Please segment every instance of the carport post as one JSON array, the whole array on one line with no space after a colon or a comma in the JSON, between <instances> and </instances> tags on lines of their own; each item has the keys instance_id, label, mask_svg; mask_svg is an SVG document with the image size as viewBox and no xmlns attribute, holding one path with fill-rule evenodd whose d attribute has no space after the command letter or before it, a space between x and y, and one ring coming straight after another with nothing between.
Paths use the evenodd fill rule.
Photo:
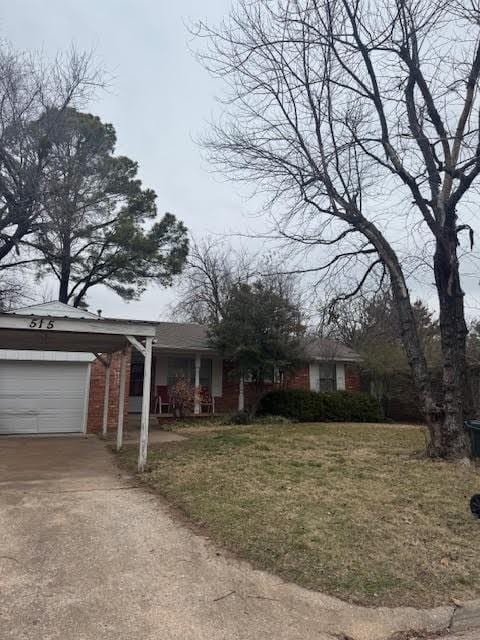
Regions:
<instances>
[{"instance_id":1,"label":"carport post","mask_svg":"<svg viewBox=\"0 0 480 640\"><path fill-rule=\"evenodd\" d=\"M151 380L152 345L153 341L153 337L146 337L145 340L144 367L143 390L140 438L138 464L138 471L143 473L147 458L149 421L150 415L150 402Z\"/></svg>"},{"instance_id":2,"label":"carport post","mask_svg":"<svg viewBox=\"0 0 480 640\"><path fill-rule=\"evenodd\" d=\"M118 413L117 436L117 443L116 447L118 451L123 447L123 429L124 423L125 401L126 370L127 358L126 350L124 349L121 353L120 375L119 386L120 384Z\"/></svg>"},{"instance_id":3,"label":"carport post","mask_svg":"<svg viewBox=\"0 0 480 640\"><path fill-rule=\"evenodd\" d=\"M109 356L106 364L105 365L105 378L104 401L103 413L102 434L104 437L107 435L108 421L109 397L110 384L111 362L111 356Z\"/></svg>"},{"instance_id":4,"label":"carport post","mask_svg":"<svg viewBox=\"0 0 480 640\"><path fill-rule=\"evenodd\" d=\"M194 414L197 415L201 413L200 382L201 357L199 353L197 353L195 356L195 366L194 401Z\"/></svg>"}]
</instances>

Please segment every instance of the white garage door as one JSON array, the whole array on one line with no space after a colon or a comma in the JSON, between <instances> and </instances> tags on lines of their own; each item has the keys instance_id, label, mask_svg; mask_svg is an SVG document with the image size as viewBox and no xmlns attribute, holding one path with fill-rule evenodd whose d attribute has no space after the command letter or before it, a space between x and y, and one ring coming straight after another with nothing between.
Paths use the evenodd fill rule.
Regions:
<instances>
[{"instance_id":1,"label":"white garage door","mask_svg":"<svg viewBox=\"0 0 480 640\"><path fill-rule=\"evenodd\" d=\"M24 434L81 432L83 428L85 405L85 389L87 380L88 364L82 362L0 361L0 434Z\"/></svg>"}]
</instances>

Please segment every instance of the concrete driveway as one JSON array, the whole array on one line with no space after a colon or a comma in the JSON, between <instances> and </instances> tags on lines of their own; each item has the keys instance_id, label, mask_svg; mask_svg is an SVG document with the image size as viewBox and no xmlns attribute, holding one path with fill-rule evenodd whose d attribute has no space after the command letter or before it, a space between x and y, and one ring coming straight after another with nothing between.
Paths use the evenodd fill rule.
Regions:
<instances>
[{"instance_id":1,"label":"concrete driveway","mask_svg":"<svg viewBox=\"0 0 480 640\"><path fill-rule=\"evenodd\" d=\"M0 639L5 640L174 640L298 640L346 637L361 640L380 640L401 629L427 627L437 630L447 625L451 615L450 606L426 613L413 609L363 609L286 583L275 577L227 557L204 538L195 534L172 518L162 500L136 486L133 480L118 470L103 443L94 438L4 438L0 440Z\"/></svg>"}]
</instances>

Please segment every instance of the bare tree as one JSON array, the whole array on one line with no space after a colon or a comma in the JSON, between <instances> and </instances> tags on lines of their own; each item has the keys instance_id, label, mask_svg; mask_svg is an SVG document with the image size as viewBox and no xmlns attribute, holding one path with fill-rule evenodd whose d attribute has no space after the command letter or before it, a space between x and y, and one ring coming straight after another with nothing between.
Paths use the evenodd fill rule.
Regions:
<instances>
[{"instance_id":1,"label":"bare tree","mask_svg":"<svg viewBox=\"0 0 480 640\"><path fill-rule=\"evenodd\" d=\"M21 274L12 269L7 273L2 274L0 281L0 311L9 311L14 308L25 302L25 300L31 301L30 293L30 289Z\"/></svg>"},{"instance_id":2,"label":"bare tree","mask_svg":"<svg viewBox=\"0 0 480 640\"><path fill-rule=\"evenodd\" d=\"M242 246L234 247L225 239L208 237L198 241L192 240L187 260L178 289L178 301L172 309L172 315L179 319L211 326L218 323L223 317L225 306L233 289L241 284L262 283L268 290L288 299L299 308L305 309L302 287L299 278L288 272L281 272L280 257L268 253L249 251Z\"/></svg>"},{"instance_id":3,"label":"bare tree","mask_svg":"<svg viewBox=\"0 0 480 640\"><path fill-rule=\"evenodd\" d=\"M200 25L199 32L208 42L202 59L209 69L227 81L226 112L207 143L213 159L224 169L268 191L271 208L275 211L278 232L301 246L327 246L336 250L328 265L346 264L358 272L356 292L374 275L388 274L401 329L401 335L430 432L429 455L455 459L466 458L471 450L463 426L463 407L466 375L464 299L459 266L459 235L466 230L473 241L466 198L473 198L480 169L480 99L478 89L480 70L480 3L476 0L378 0L238 0L229 19L218 29ZM400 236L420 236L438 293L443 373L443 394L440 403L435 400L409 293L406 246Z\"/></svg>"},{"instance_id":4,"label":"bare tree","mask_svg":"<svg viewBox=\"0 0 480 640\"><path fill-rule=\"evenodd\" d=\"M223 310L229 291L234 284L238 284L248 277L247 267L244 258L244 254L237 255L225 242L208 237L199 242L192 240L182 278L179 285L179 300L172 310L174 317L191 322L208 325L218 322L223 314Z\"/></svg>"},{"instance_id":5,"label":"bare tree","mask_svg":"<svg viewBox=\"0 0 480 640\"><path fill-rule=\"evenodd\" d=\"M16 51L6 43L0 41L0 269L21 266L31 261L31 256L18 256L21 241L40 227L40 209L39 205L44 187L44 172L50 156L49 131L55 129L57 120L68 106L80 106L86 103L96 88L103 85L103 74L94 65L91 54L79 52L72 48L69 52L58 56L52 63L39 57Z\"/></svg>"}]
</instances>

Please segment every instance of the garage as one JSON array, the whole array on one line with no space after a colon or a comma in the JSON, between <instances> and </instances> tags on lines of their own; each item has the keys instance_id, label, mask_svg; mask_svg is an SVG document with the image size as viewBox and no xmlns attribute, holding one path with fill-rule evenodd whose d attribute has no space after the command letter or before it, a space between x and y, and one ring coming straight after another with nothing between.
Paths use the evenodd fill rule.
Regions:
<instances>
[{"instance_id":1,"label":"garage","mask_svg":"<svg viewBox=\"0 0 480 640\"><path fill-rule=\"evenodd\" d=\"M78 433L85 431L89 370L89 362L17 360L0 360L0 434L37 434L60 433Z\"/></svg>"},{"instance_id":2,"label":"garage","mask_svg":"<svg viewBox=\"0 0 480 640\"><path fill-rule=\"evenodd\" d=\"M103 317L100 310L96 314L56 301L52 301L7 312L0 310L0 436L70 433L101 433L105 438L109 429L116 429L116 446L118 451L123 445L124 420L128 409L128 371L130 364L130 350L133 348L143 355L146 374L143 379L138 461L139 472L144 470L147 458L151 380L152 346L156 333L156 324L146 321Z\"/></svg>"}]
</instances>

